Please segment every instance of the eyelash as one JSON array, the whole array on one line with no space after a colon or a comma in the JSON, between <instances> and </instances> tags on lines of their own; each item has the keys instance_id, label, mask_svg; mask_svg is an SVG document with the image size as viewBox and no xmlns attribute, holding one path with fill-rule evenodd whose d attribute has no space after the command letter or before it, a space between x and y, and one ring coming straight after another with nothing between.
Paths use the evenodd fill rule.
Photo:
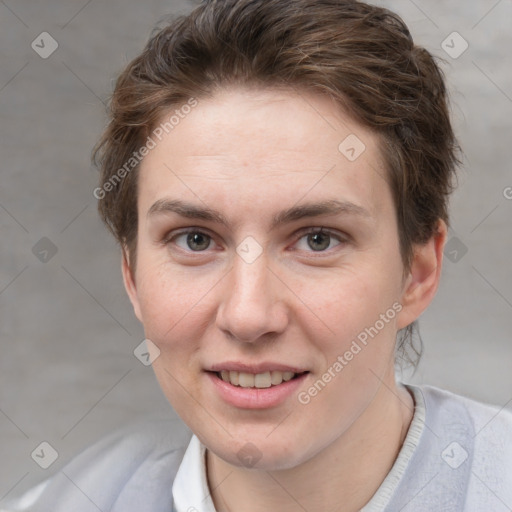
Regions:
<instances>
[{"instance_id":1,"label":"eyelash","mask_svg":"<svg viewBox=\"0 0 512 512\"><path fill-rule=\"evenodd\" d=\"M340 246L349 243L349 236L344 234L337 233L330 230L326 230L322 227L313 227L301 230L296 234L294 245L303 238L311 234L325 234L336 239L339 243L339 245L333 248L320 251L306 251L313 254L322 255L326 254L330 255L331 251ZM208 237L212 241L214 241L214 237L204 230L192 227L172 234L172 236L167 236L162 240L162 244L166 246L170 245L176 238L192 233L204 235ZM208 249L201 251L186 250L180 247L179 248L180 250L188 253L189 254L201 255L207 252Z\"/></svg>"}]
</instances>

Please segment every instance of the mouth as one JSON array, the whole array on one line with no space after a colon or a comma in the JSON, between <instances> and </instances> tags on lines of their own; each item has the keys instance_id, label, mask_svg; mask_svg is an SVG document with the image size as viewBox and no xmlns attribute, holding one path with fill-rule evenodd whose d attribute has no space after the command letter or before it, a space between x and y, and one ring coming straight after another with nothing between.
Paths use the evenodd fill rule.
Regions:
<instances>
[{"instance_id":1,"label":"mouth","mask_svg":"<svg viewBox=\"0 0 512 512\"><path fill-rule=\"evenodd\" d=\"M222 371L212 372L218 379L237 387L262 389L274 387L281 385L282 383L297 379L310 372L306 371L297 373L289 371L268 371L260 373L253 373L223 370Z\"/></svg>"},{"instance_id":2,"label":"mouth","mask_svg":"<svg viewBox=\"0 0 512 512\"><path fill-rule=\"evenodd\" d=\"M212 366L205 372L211 385L211 389L216 397L220 398L223 402L240 409L266 410L279 406L292 398L304 384L310 373L302 368L268 362L257 365L252 365L233 362Z\"/></svg>"}]
</instances>

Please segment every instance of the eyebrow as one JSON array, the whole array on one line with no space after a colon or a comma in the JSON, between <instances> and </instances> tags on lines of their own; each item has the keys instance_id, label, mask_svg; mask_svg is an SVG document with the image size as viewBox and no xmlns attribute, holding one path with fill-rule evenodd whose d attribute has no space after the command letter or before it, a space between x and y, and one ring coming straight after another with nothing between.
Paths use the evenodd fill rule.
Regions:
<instances>
[{"instance_id":1,"label":"eyebrow","mask_svg":"<svg viewBox=\"0 0 512 512\"><path fill-rule=\"evenodd\" d=\"M289 208L278 213L274 216L271 225L271 231L277 227L300 219L325 215L333 216L343 214L356 216L368 219L373 218L368 210L359 205L348 201L331 200L319 201L321 202L307 203ZM195 204L176 199L159 199L149 209L147 213L147 218L160 213L175 213L183 217L218 223L229 229L229 222L224 215L217 211L208 207L198 206Z\"/></svg>"}]
</instances>

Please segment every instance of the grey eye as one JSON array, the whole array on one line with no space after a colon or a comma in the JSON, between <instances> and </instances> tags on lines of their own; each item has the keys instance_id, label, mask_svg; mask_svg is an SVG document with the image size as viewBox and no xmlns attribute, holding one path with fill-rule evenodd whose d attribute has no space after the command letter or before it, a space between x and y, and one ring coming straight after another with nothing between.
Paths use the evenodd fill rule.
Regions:
<instances>
[{"instance_id":1,"label":"grey eye","mask_svg":"<svg viewBox=\"0 0 512 512\"><path fill-rule=\"evenodd\" d=\"M329 247L331 241L331 237L328 233L318 232L320 233L315 233L307 235L308 239L308 246L315 251L322 251Z\"/></svg>"},{"instance_id":2,"label":"grey eye","mask_svg":"<svg viewBox=\"0 0 512 512\"><path fill-rule=\"evenodd\" d=\"M188 248L194 251L201 251L206 249L210 246L211 238L207 235L200 232L187 233L187 237L186 241Z\"/></svg>"}]
</instances>

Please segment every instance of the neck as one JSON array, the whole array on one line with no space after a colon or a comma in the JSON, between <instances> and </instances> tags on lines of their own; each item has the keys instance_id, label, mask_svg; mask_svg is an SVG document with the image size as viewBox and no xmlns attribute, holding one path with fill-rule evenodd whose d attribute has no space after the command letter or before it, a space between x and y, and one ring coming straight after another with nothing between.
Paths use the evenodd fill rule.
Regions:
<instances>
[{"instance_id":1,"label":"neck","mask_svg":"<svg viewBox=\"0 0 512 512\"><path fill-rule=\"evenodd\" d=\"M408 391L402 386L389 387L383 384L371 404L352 426L324 450L299 466L287 470L267 471L250 470L230 465L207 449L207 470L209 486L215 507L218 512L229 512L243 510L247 512L261 512L271 510L286 512L301 510L332 511L338 509L341 501L345 512L358 511L365 506L378 489L393 465L404 441L414 412L414 402Z\"/></svg>"}]
</instances>

